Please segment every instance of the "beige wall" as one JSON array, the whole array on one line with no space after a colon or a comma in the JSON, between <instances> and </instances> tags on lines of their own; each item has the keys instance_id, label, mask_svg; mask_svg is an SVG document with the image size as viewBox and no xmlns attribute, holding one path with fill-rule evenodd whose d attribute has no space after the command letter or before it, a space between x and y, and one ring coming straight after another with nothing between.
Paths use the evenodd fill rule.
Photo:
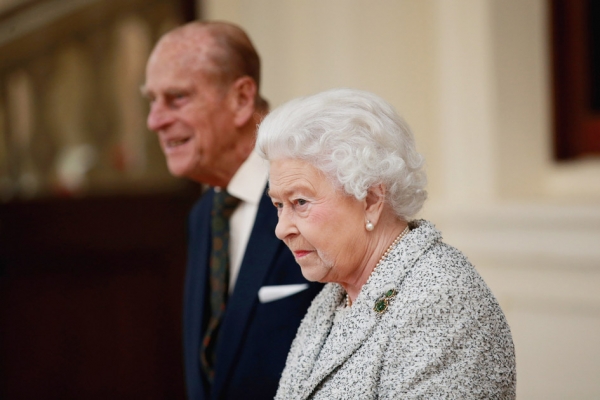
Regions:
<instances>
[{"instance_id":1,"label":"beige wall","mask_svg":"<svg viewBox=\"0 0 600 400\"><path fill-rule=\"evenodd\" d=\"M340 86L349 86L374 91L394 104L414 129L419 148L427 158L431 197L421 215L440 226L446 240L466 253L495 292L511 324L517 351L519 399L600 399L600 251L600 160L556 164L551 157L551 110L547 2L543 0L210 0L202 2L204 17L229 20L241 24L250 34L264 59L263 92L275 107L290 98Z\"/></svg>"}]
</instances>

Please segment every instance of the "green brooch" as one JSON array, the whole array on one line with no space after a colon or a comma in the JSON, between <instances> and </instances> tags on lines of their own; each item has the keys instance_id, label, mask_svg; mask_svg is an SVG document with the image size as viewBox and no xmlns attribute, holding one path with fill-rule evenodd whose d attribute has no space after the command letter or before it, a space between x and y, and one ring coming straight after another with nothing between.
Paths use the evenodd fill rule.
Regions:
<instances>
[{"instance_id":1,"label":"green brooch","mask_svg":"<svg viewBox=\"0 0 600 400\"><path fill-rule=\"evenodd\" d=\"M388 290L375 302L374 311L378 314L382 314L386 311L389 304L389 302L392 298L396 296L397 292L394 288Z\"/></svg>"}]
</instances>

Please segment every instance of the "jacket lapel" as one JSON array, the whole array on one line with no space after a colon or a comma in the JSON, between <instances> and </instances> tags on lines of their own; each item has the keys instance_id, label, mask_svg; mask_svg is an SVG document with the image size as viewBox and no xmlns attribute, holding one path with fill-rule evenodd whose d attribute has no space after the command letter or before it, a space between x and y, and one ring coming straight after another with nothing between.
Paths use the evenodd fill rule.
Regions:
<instances>
[{"instance_id":1,"label":"jacket lapel","mask_svg":"<svg viewBox=\"0 0 600 400\"><path fill-rule=\"evenodd\" d=\"M190 397L206 392L201 374L200 353L202 344L203 324L205 318L208 283L208 260L211 248L210 229L210 211L214 193L211 188L203 194L199 204L193 209L188 222L188 240L194 240L188 244L188 265L186 270L184 304L184 356L186 380Z\"/></svg>"},{"instance_id":2,"label":"jacket lapel","mask_svg":"<svg viewBox=\"0 0 600 400\"><path fill-rule=\"evenodd\" d=\"M287 364L291 362L294 366L290 371L287 365L280 382L280 388L285 387L285 393L277 393L284 399L305 399L312 391L313 386L309 379L318 362L322 348L326 341L332 327L337 306L342 300L345 292L338 284L327 284L316 297L303 320L300 326L288 355Z\"/></svg>"},{"instance_id":3,"label":"jacket lapel","mask_svg":"<svg viewBox=\"0 0 600 400\"><path fill-rule=\"evenodd\" d=\"M258 300L258 292L262 285L279 248L285 245L274 234L277 221L277 215L274 211L269 196L263 195L257 213L256 220L249 239L234 291L228 301L227 309L220 329L217 353L217 362L215 374L216 378L213 387L213 394L219 395L228 378L229 373L233 365L235 356L241 344L254 307L256 307Z\"/></svg>"},{"instance_id":4,"label":"jacket lapel","mask_svg":"<svg viewBox=\"0 0 600 400\"><path fill-rule=\"evenodd\" d=\"M341 316L335 324L331 325L328 332L320 332L311 340L321 346L319 354L306 385L300 398L307 398L322 381L338 367L344 363L371 335L378 322L377 316L369 302L363 297L358 298L346 315ZM333 315L321 314L320 318L332 323L335 317ZM344 291L340 288L342 296Z\"/></svg>"}]
</instances>

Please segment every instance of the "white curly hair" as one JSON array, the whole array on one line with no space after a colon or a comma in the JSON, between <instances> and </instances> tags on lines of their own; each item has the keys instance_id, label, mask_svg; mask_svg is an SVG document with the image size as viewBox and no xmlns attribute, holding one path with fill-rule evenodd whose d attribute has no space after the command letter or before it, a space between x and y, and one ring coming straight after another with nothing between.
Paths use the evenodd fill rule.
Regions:
<instances>
[{"instance_id":1,"label":"white curly hair","mask_svg":"<svg viewBox=\"0 0 600 400\"><path fill-rule=\"evenodd\" d=\"M256 148L259 154L268 161L287 158L304 160L323 172L337 188L359 200L364 199L372 185L383 184L386 189L386 201L393 209L399 218L408 221L420 210L427 196L425 188L427 180L423 169L424 159L416 150L413 134L408 126L389 103L370 92L343 88L330 90L310 96L294 99L277 108L265 117L258 129Z\"/></svg>"}]
</instances>

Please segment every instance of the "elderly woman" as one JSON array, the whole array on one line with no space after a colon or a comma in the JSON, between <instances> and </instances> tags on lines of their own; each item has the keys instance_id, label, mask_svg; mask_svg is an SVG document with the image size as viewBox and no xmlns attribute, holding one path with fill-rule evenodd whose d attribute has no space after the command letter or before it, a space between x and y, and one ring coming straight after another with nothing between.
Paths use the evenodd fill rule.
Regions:
<instances>
[{"instance_id":1,"label":"elderly woman","mask_svg":"<svg viewBox=\"0 0 600 400\"><path fill-rule=\"evenodd\" d=\"M421 208L426 196L422 157L416 151L413 137L408 127L389 104L371 93L347 89L337 89L289 102L269 114L260 125L256 148L270 164L269 193L280 217L275 233L291 250L304 275L308 280L328 283L312 303L298 331L288 356L276 399L405 399L409 398L510 399L515 397L515 360L511 333L498 303L480 276L462 253L442 242L442 236L429 221L411 219Z\"/></svg>"}]
</instances>

